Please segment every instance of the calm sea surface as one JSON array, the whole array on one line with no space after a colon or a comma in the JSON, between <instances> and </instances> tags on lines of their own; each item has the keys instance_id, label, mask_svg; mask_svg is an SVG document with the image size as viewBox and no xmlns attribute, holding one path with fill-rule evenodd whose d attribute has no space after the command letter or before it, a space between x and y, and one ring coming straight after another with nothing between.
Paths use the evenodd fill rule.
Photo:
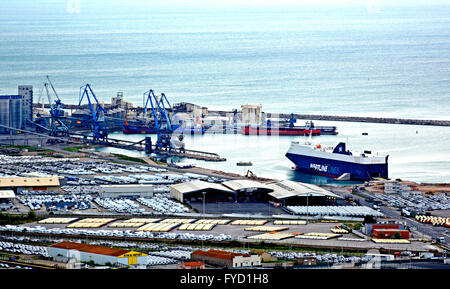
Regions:
<instances>
[{"instance_id":1,"label":"calm sea surface","mask_svg":"<svg viewBox=\"0 0 450 289\"><path fill-rule=\"evenodd\" d=\"M16 94L18 84L33 84L36 99L46 75L50 76L63 102L77 104L80 85L90 83L99 100L107 102L121 90L126 99L138 105L142 104L142 94L151 88L157 93L164 92L172 103L184 101L196 103L214 109L240 108L242 104L262 104L264 112L274 112L440 119L450 119L450 5L441 7L399 8L380 7L380 13L369 13L364 7L332 10L216 11L166 12L149 11L121 13L110 9L107 13L95 14L81 9L81 13L69 14L64 9L21 15L0 8L0 94ZM348 139L350 149L379 151L390 155L390 177L427 182L450 182L450 128L350 123L331 123L339 128L339 136L317 136L314 141L332 145ZM236 161L253 161L251 169L258 175L303 180L311 177L292 172L290 161L283 157L291 141L299 138L231 135L205 135L186 138L186 148L216 152L229 160L225 163L204 163L203 166L244 173L245 168L236 166ZM321 179L313 178L312 182L325 182ZM125 137L113 133L111 137ZM142 134L130 138L141 139Z\"/></svg>"}]
</instances>

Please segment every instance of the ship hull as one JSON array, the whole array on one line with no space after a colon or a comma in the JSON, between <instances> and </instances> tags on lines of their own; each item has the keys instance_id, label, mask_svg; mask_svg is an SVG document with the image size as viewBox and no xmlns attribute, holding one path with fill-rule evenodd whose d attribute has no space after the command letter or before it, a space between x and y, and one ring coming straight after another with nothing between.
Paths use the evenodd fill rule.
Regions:
<instances>
[{"instance_id":1,"label":"ship hull","mask_svg":"<svg viewBox=\"0 0 450 289\"><path fill-rule=\"evenodd\" d=\"M369 180L375 177L388 178L388 171L387 164L360 164L335 160L293 154L287 153L286 157L294 163L296 170L311 174L320 175L328 177L337 178L345 173L350 173L353 180Z\"/></svg>"},{"instance_id":2,"label":"ship hull","mask_svg":"<svg viewBox=\"0 0 450 289\"><path fill-rule=\"evenodd\" d=\"M127 125L123 125L123 130L121 131L125 134L156 134L157 132L157 130L155 128L151 127L141 126ZM179 127L177 126L172 126L173 130L175 130ZM164 131L161 132L165 133Z\"/></svg>"},{"instance_id":3,"label":"ship hull","mask_svg":"<svg viewBox=\"0 0 450 289\"><path fill-rule=\"evenodd\" d=\"M308 135L312 132L312 135L320 135L321 133L322 132L318 129L311 129L313 130L307 129L295 128L279 127L275 129L273 129L270 127L257 127L246 126L242 127L242 134L247 135L290 135L295 136L304 135Z\"/></svg>"},{"instance_id":4,"label":"ship hull","mask_svg":"<svg viewBox=\"0 0 450 289\"><path fill-rule=\"evenodd\" d=\"M156 133L156 130L153 128L137 126L128 125L124 125L123 128L122 132L125 134L152 134Z\"/></svg>"},{"instance_id":5,"label":"ship hull","mask_svg":"<svg viewBox=\"0 0 450 289\"><path fill-rule=\"evenodd\" d=\"M384 157L360 157L347 154L331 153L314 150L306 146L298 145L293 144L286 154L286 157L295 164L295 169L306 173L325 176L335 178L337 178L346 173L350 173L352 180L361 180L365 181L376 177L388 179L388 156Z\"/></svg>"}]
</instances>

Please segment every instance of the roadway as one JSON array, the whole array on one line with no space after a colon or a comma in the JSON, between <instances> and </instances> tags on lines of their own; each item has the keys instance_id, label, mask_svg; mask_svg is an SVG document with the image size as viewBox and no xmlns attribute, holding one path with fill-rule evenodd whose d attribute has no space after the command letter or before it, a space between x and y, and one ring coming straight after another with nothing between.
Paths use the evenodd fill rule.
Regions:
<instances>
[{"instance_id":1,"label":"roadway","mask_svg":"<svg viewBox=\"0 0 450 289\"><path fill-rule=\"evenodd\" d=\"M384 206L380 206L380 212L387 216L389 218L401 219L409 226L411 230L428 237L431 239L436 239L440 237L444 237L447 245L450 241L450 236L449 229L445 227L441 226L433 226L430 224L424 224L419 222L414 219L402 216L400 212L392 208ZM372 197L376 199L376 195L372 195L367 192L362 192L359 189L358 194L360 195L351 194L354 199L359 201L360 205L368 206L369 207L373 207L373 203L367 202L366 198L362 197L363 196ZM337 189L332 189L333 192L339 194L343 196L350 193L346 190L339 189L335 188Z\"/></svg>"}]
</instances>

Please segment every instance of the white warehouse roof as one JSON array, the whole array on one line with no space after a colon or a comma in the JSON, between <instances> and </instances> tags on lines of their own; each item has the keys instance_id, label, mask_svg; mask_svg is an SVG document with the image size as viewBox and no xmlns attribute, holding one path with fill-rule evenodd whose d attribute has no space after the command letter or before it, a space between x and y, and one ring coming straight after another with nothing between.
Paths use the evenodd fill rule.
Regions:
<instances>
[{"instance_id":1,"label":"white warehouse roof","mask_svg":"<svg viewBox=\"0 0 450 289\"><path fill-rule=\"evenodd\" d=\"M223 182L222 184L227 187L235 191L251 189L264 189L268 190L273 191L273 189L266 185L266 184L251 180L243 179L239 180L232 180Z\"/></svg>"},{"instance_id":2,"label":"white warehouse roof","mask_svg":"<svg viewBox=\"0 0 450 289\"><path fill-rule=\"evenodd\" d=\"M230 192L234 193L233 191L224 186L220 184L212 183L199 180L194 180L194 181L171 185L171 188L173 188L177 190L182 193L187 193L211 189L222 191Z\"/></svg>"},{"instance_id":3,"label":"white warehouse roof","mask_svg":"<svg viewBox=\"0 0 450 289\"><path fill-rule=\"evenodd\" d=\"M177 199L182 202L183 200L183 195L185 194L209 190L213 190L231 193L235 194L235 192L221 184L212 183L199 180L194 180L194 181L177 184L170 186L170 191L173 196Z\"/></svg>"},{"instance_id":4,"label":"white warehouse roof","mask_svg":"<svg viewBox=\"0 0 450 289\"><path fill-rule=\"evenodd\" d=\"M306 196L310 196L317 197L324 196L336 198L342 198L342 197L320 187L312 184L303 183L286 180L269 184L266 185L274 191L268 194L278 199L281 199L298 196L299 197Z\"/></svg>"},{"instance_id":5,"label":"white warehouse roof","mask_svg":"<svg viewBox=\"0 0 450 289\"><path fill-rule=\"evenodd\" d=\"M0 199L11 199L15 198L15 195L14 191L10 190L4 190L0 191Z\"/></svg>"}]
</instances>

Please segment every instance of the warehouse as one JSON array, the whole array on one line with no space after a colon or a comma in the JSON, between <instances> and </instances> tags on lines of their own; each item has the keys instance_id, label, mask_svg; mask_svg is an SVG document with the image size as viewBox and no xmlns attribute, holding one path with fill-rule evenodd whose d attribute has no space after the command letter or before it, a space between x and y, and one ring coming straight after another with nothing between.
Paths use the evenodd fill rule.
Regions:
<instances>
[{"instance_id":1,"label":"warehouse","mask_svg":"<svg viewBox=\"0 0 450 289\"><path fill-rule=\"evenodd\" d=\"M121 197L136 198L148 198L153 197L154 186L149 184L138 184L134 185L101 185L100 188L99 193L102 198L117 198Z\"/></svg>"},{"instance_id":2,"label":"warehouse","mask_svg":"<svg viewBox=\"0 0 450 289\"><path fill-rule=\"evenodd\" d=\"M381 218L377 219L376 223L366 223L363 229L363 233L367 234L368 235L372 235L374 232L374 230L381 230L385 229L398 230L407 230L408 228L406 224L403 220L399 219L388 219Z\"/></svg>"},{"instance_id":3,"label":"warehouse","mask_svg":"<svg viewBox=\"0 0 450 289\"><path fill-rule=\"evenodd\" d=\"M13 191L11 190L0 190L0 211L3 210L7 210L13 207L13 205L12 200L15 199L15 195Z\"/></svg>"},{"instance_id":4,"label":"warehouse","mask_svg":"<svg viewBox=\"0 0 450 289\"><path fill-rule=\"evenodd\" d=\"M208 264L212 265L216 265L222 267L231 268L261 266L261 257L257 255L253 255L237 253L225 251L211 249L207 251L198 250L194 251L191 255L191 261L201 261Z\"/></svg>"},{"instance_id":5,"label":"warehouse","mask_svg":"<svg viewBox=\"0 0 450 289\"><path fill-rule=\"evenodd\" d=\"M268 194L274 202L281 202L284 206L291 205L334 205L337 199L342 199L342 197L322 188L312 184L303 183L286 180L281 181L267 184L267 188L268 187L274 191Z\"/></svg>"},{"instance_id":6,"label":"warehouse","mask_svg":"<svg viewBox=\"0 0 450 289\"><path fill-rule=\"evenodd\" d=\"M227 181L222 183L223 185L237 193L238 202L263 202L268 201L268 193L273 192L273 189L262 183L250 180L233 180Z\"/></svg>"},{"instance_id":7,"label":"warehouse","mask_svg":"<svg viewBox=\"0 0 450 289\"><path fill-rule=\"evenodd\" d=\"M224 185L197 180L188 182L172 185L170 187L170 193L179 201L183 203L187 201L188 202L203 202L204 199L206 203L215 202L235 202L237 199L237 193L224 186Z\"/></svg>"},{"instance_id":8,"label":"warehouse","mask_svg":"<svg viewBox=\"0 0 450 289\"><path fill-rule=\"evenodd\" d=\"M374 238L383 239L387 238L402 239L409 239L411 233L407 230L393 229L375 229L374 227L373 232L373 236Z\"/></svg>"},{"instance_id":9,"label":"warehouse","mask_svg":"<svg viewBox=\"0 0 450 289\"><path fill-rule=\"evenodd\" d=\"M12 190L18 194L24 190L33 191L55 191L59 190L60 184L58 177L37 177L39 178L31 177L10 177L6 178L0 178L0 189L8 189Z\"/></svg>"},{"instance_id":10,"label":"warehouse","mask_svg":"<svg viewBox=\"0 0 450 289\"><path fill-rule=\"evenodd\" d=\"M99 265L105 265L109 263L113 265L122 265L126 266L135 265L147 265L147 255L143 253L127 250L79 243L76 243L64 241L50 246L48 250L50 257L61 257L72 258L80 262L92 262Z\"/></svg>"}]
</instances>

